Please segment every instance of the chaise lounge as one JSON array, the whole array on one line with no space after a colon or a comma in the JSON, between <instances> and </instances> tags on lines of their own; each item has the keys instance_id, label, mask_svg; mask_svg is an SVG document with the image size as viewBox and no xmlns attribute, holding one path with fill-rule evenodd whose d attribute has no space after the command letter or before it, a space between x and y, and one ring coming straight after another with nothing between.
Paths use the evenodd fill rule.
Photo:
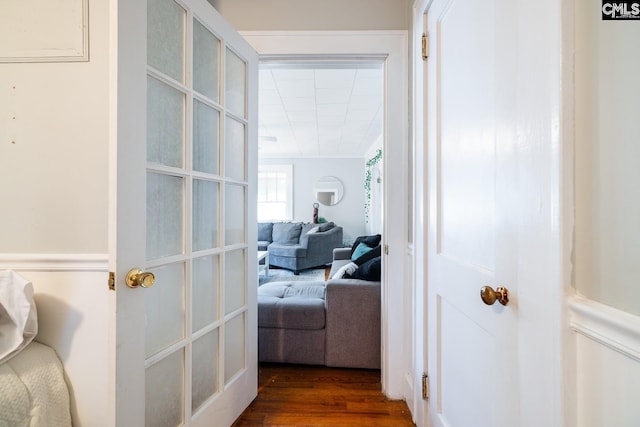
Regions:
<instances>
[{"instance_id":1,"label":"chaise lounge","mask_svg":"<svg viewBox=\"0 0 640 427\"><path fill-rule=\"evenodd\" d=\"M377 281L351 278L331 278L325 282L319 281L291 281L273 282L260 286L258 290L258 356L260 362L269 362L322 365L337 367L379 369L381 348L380 307L380 282L378 269ZM341 267L351 262L352 248L338 248L333 251L335 256L330 276L334 276Z\"/></svg>"}]
</instances>

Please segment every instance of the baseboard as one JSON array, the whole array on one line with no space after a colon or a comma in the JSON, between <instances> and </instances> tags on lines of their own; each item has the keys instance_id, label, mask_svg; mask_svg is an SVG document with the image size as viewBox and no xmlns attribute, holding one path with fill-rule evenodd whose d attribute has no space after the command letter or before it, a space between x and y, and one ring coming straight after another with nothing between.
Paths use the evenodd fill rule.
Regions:
<instances>
[{"instance_id":1,"label":"baseboard","mask_svg":"<svg viewBox=\"0 0 640 427\"><path fill-rule=\"evenodd\" d=\"M640 317L588 299L582 296L577 296L569 298L570 320L571 328L576 332L585 336L613 350L640 362Z\"/></svg>"}]
</instances>

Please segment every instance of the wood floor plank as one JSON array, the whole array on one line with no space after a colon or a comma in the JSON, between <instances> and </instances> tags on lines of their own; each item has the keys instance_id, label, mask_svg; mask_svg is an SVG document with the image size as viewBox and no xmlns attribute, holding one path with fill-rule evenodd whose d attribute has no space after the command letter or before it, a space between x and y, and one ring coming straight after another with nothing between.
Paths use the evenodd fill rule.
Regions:
<instances>
[{"instance_id":1,"label":"wood floor plank","mask_svg":"<svg viewBox=\"0 0 640 427\"><path fill-rule=\"evenodd\" d=\"M344 369L298 365L261 364L259 370L259 382L258 396L233 425L233 427L261 426L278 427L292 426L301 427L345 427L372 426L397 427L414 426L409 411L404 401L391 401L381 393L380 370Z\"/></svg>"}]
</instances>

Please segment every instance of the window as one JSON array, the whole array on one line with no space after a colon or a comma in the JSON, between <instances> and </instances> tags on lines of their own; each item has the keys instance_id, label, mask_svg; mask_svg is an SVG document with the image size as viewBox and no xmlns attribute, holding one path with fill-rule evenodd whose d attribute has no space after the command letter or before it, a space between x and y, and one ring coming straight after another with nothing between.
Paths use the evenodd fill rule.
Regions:
<instances>
[{"instance_id":1,"label":"window","mask_svg":"<svg viewBox=\"0 0 640 427\"><path fill-rule=\"evenodd\" d=\"M257 217L258 221L287 221L292 220L292 202L293 194L292 187L293 165L259 165L258 170L258 194Z\"/></svg>"}]
</instances>

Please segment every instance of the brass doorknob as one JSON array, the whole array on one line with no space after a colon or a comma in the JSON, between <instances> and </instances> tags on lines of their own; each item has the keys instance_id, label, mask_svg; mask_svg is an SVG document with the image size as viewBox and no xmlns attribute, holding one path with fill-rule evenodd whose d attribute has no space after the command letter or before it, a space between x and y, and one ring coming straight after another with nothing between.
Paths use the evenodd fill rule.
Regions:
<instances>
[{"instance_id":1,"label":"brass doorknob","mask_svg":"<svg viewBox=\"0 0 640 427\"><path fill-rule=\"evenodd\" d=\"M155 281L155 277L152 273L148 272L144 272L138 268L134 268L128 272L125 279L126 285L132 288L142 287L147 288L151 287Z\"/></svg>"},{"instance_id":2,"label":"brass doorknob","mask_svg":"<svg viewBox=\"0 0 640 427\"><path fill-rule=\"evenodd\" d=\"M501 304L506 306L509 301L509 296L508 298L509 291L505 288L501 286L495 290L489 286L485 286L481 288L480 295L483 302L488 305L493 305L497 301Z\"/></svg>"}]
</instances>

